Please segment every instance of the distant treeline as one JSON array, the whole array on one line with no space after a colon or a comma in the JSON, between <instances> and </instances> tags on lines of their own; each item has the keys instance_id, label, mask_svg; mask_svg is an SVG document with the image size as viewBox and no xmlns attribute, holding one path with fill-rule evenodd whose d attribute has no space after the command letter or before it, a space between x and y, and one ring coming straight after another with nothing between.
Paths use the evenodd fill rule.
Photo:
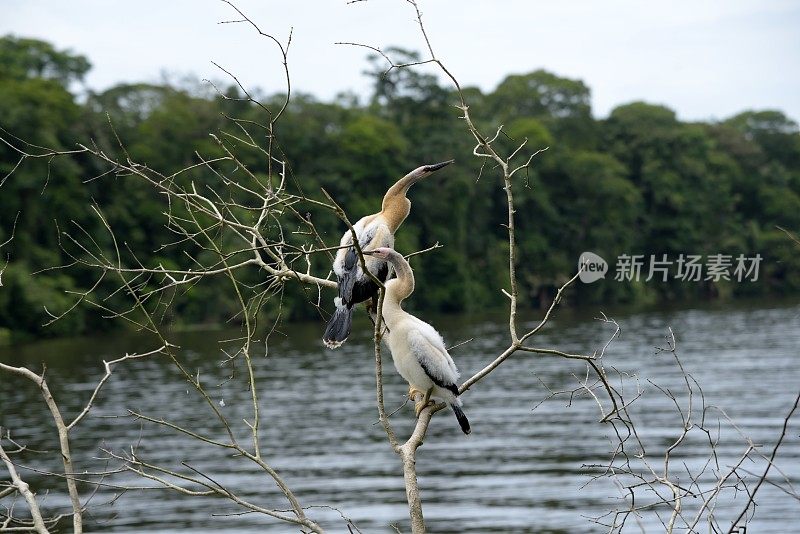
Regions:
<instances>
[{"instance_id":1,"label":"distant treeline","mask_svg":"<svg viewBox=\"0 0 800 534\"><path fill-rule=\"evenodd\" d=\"M605 279L590 284L578 283L567 294L568 303L644 302L797 292L800 288L800 261L797 248L777 226L794 232L800 229L800 136L797 124L778 110L747 111L720 122L680 123L671 109L638 101L615 108L605 120L592 117L590 90L584 83L541 70L507 77L491 94L469 87L465 92L472 116L487 135L504 125L497 144L510 152L527 138L524 154L549 146L515 182L521 292L526 307L548 305L558 287L576 272L580 253L591 250L610 264ZM397 249L407 253L439 243L445 246L412 260L422 288L409 304L418 310L450 312L476 311L506 304L501 288L507 287L506 199L496 171L472 155L473 140L460 120L453 91L433 76L406 68L383 75L384 65L372 57L366 74L375 82L368 102L346 94L329 103L296 93L277 127L277 143L288 164L288 178L309 197L321 199L320 186L332 194L354 219L377 210L386 187L415 166L454 158L457 162L413 187L412 212L397 236ZM71 306L98 275L81 268L37 271L70 263L60 245L59 230L101 236L105 233L90 206L99 205L121 239L146 265L179 265L181 249L159 248L176 237L163 226L164 199L141 181L116 175L100 176L106 169L86 156L23 160L5 144L0 144L0 244L15 235L0 251L0 330L45 335L72 334L110 328L96 306L84 304L46 329L42 325ZM98 94L79 87L90 66L88 59L37 40L9 37L0 39L0 123L4 137L64 151L89 142L114 150L117 134L133 160L166 174L222 153L208 133L238 135L228 116L264 123L264 110L236 99L243 95L235 86L211 88L197 83L120 85ZM236 312L235 297L223 279L205 281L175 301L168 320L186 324L228 321ZM317 318L316 294L291 285L281 301L285 318ZM331 214L313 212L314 223L329 245L335 244L345 227ZM618 256L644 256L640 279L615 281ZM762 256L757 280L737 281L734 272L740 255L749 258ZM679 276L681 255L701 255L704 269L699 281ZM729 276L708 276L709 257L719 254L730 257ZM252 149L239 155L254 173L267 173L264 155ZM649 282L650 257L669 262L667 282L658 270ZM395 49L390 52L401 61L415 59L415 54ZM260 98L266 107L275 107L282 95ZM329 306L334 293L323 293L323 307ZM213 180L196 168L197 179Z\"/></svg>"}]
</instances>

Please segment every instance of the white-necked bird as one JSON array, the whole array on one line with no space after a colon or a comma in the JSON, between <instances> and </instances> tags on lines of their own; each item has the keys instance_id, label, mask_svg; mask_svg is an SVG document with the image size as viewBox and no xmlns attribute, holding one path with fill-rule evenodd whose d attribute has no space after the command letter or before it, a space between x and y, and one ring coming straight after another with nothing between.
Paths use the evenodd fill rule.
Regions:
<instances>
[{"instance_id":1,"label":"white-necked bird","mask_svg":"<svg viewBox=\"0 0 800 534\"><path fill-rule=\"evenodd\" d=\"M353 307L359 303L375 297L379 287L370 276L363 272L356 250L353 246L352 234L349 228L341 238L340 246L333 263L333 270L338 279L338 296L334 300L336 307L335 311L328 323L322 340L328 348L337 348L345 342L351 330ZM410 212L411 203L407 196L408 190L414 183L451 163L450 161L419 167L397 181L385 194L380 212L362 218L353 225L361 251L382 247L393 247L395 233ZM391 273L386 261L374 257L364 256L367 270L382 282L386 281Z\"/></svg>"},{"instance_id":2,"label":"white-necked bird","mask_svg":"<svg viewBox=\"0 0 800 534\"><path fill-rule=\"evenodd\" d=\"M414 291L414 276L410 265L401 254L390 248L382 247L364 253L374 258L388 262L393 267L396 277L385 283L386 290L382 310L382 315L387 328L386 338L397 371L411 385L409 394L412 400L417 392L423 393L423 400L416 405L417 416L428 403L431 397L444 400L452 409L463 432L468 435L471 430L469 422L461 408L462 404L457 384L459 373L453 360L447 351L443 339L433 326L408 313L402 309L402 301Z\"/></svg>"}]
</instances>

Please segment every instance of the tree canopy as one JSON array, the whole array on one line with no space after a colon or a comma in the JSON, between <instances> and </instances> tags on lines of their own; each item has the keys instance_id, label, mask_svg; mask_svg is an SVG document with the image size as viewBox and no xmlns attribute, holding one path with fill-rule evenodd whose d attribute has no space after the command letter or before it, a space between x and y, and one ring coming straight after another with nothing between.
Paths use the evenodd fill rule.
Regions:
<instances>
[{"instance_id":1,"label":"tree canopy","mask_svg":"<svg viewBox=\"0 0 800 534\"><path fill-rule=\"evenodd\" d=\"M530 148L546 148L529 172L517 175L520 278L525 303L532 308L546 305L563 282L575 273L580 253L591 250L608 260L611 272L604 281L573 286L566 298L570 303L607 303L783 293L800 290L799 260L779 227L800 229L800 135L797 123L777 110L749 110L721 122L682 123L670 108L640 101L619 106L605 119L595 119L591 111L590 89L582 82L541 70L508 76L489 94L472 87L465 90L472 115L486 132L506 124L498 142L514 147L527 138ZM415 259L417 277L437 280L413 299L417 309L453 312L475 311L505 304L500 288L507 286L505 217L500 181L470 156L474 142L460 125L455 93L434 77L404 68L384 73L374 58L365 74L373 79L373 94L363 102L350 94L326 103L307 95L295 95L277 126L275 140L288 160L290 178L314 199L324 186L354 219L377 210L387 186L418 165L456 158L456 166L417 185L410 195L414 208L397 237L397 248L407 253L439 242L445 246ZM37 40L8 36L0 40L0 128L18 140L63 151L79 143L113 146L118 136L133 160L167 175L221 153L208 133L235 135L229 116L258 123L264 110L237 100L242 91L233 85L214 92L187 85L125 84L79 97L73 90L91 68L87 58ZM61 249L59 229L98 229L90 207L96 203L131 249L146 263L180 264L180 248L160 249L172 237L158 220L165 200L149 187L117 177L97 176L103 171L88 159L22 159L10 147L0 144L0 243L15 235L1 250L0 328L47 336L106 328L98 312L84 306L43 330L51 315L67 309L75 299L66 292L86 289L93 279L79 269L41 271L70 262ZM613 281L614 260L623 254L677 258L682 254L763 256L758 281L744 283L728 280ZM198 285L177 303L172 321L191 323L228 321L235 308L223 283ZM291 318L319 317L305 290L298 288L283 299L284 313ZM334 245L344 229L338 220L308 209L324 239ZM266 173L266 164L258 151L245 149L240 156L254 173ZM189 172L200 183L210 183L216 178L198 168ZM418 59L414 52L394 50L409 61ZM281 97L263 97L266 107Z\"/></svg>"}]
</instances>

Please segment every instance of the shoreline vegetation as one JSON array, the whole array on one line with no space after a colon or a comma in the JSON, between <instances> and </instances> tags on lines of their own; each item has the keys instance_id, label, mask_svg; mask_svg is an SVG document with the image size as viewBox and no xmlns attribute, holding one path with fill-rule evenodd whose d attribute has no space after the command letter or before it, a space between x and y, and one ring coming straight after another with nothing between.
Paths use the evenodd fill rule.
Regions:
<instances>
[{"instance_id":1,"label":"shoreline vegetation","mask_svg":"<svg viewBox=\"0 0 800 534\"><path fill-rule=\"evenodd\" d=\"M800 260L787 233L800 229L800 136L797 123L777 110L746 111L719 122L680 122L668 107L642 102L620 105L605 120L592 117L589 88L582 82L541 70L507 77L492 93L465 88L472 118L487 132L504 123L504 135L495 142L511 150L526 138L533 149L547 149L515 183L520 304L531 311L547 307L562 284L576 273L580 254L590 250L609 262L605 280L574 284L564 296L565 305L579 307L599 303L632 305L795 295L800 291ZM438 282L414 297L414 309L428 313L476 313L506 305L501 289L508 286L506 216L498 184L479 163L458 156L471 153L473 142L460 124L452 93L433 76L402 68L385 74L378 58L368 58L367 74L373 81L373 94L364 100L347 93L328 103L307 95L294 95L276 130L281 152L290 163L286 177L310 199L322 198L321 187L332 194L354 220L375 210L387 185L420 164L456 158L456 163L416 188L409 196L415 208L397 237L397 249L408 252L446 244L412 259L416 274ZM11 147L0 143L0 345L28 338L99 333L113 327L94 306L80 305L59 320L43 326L71 307L94 282L94 273L71 264L69 247L60 232L81 228L91 235L103 234L91 208L95 205L144 265L182 266L182 248L160 248L174 237L162 223L166 200L142 183L105 171L89 158L21 158ZM82 142L112 153L119 137L131 159L166 174L220 155L222 149L208 134L232 135L230 117L256 122L263 110L243 101L238 87L184 82L175 85L123 84L99 93L71 93L90 69L89 59L38 40L8 36L0 39L0 133L18 146L38 146L66 152ZM163 322L186 328L195 325L235 325L237 308L225 279L211 280L177 293ZM316 290L289 284L278 304L270 301L262 313L267 318L325 321L333 292L323 291L319 311ZM683 280L678 275L678 258L689 255L731 257L730 279ZM334 246L344 228L336 217L300 203L296 209L312 219L323 240ZM641 254L645 260L639 280L615 281L618 257ZM757 279L737 282L732 272L738 256L761 257ZM257 177L267 174L261 153L243 150L240 158ZM666 282L658 275L646 283L649 257L671 261ZM201 185L216 179L199 166L187 176ZM410 62L418 57L415 52L393 49L392 54ZM275 94L258 99L267 107L284 97ZM262 274L254 268L247 281L258 285Z\"/></svg>"},{"instance_id":2,"label":"shoreline vegetation","mask_svg":"<svg viewBox=\"0 0 800 534\"><path fill-rule=\"evenodd\" d=\"M732 299L704 299L698 298L681 301L621 303L606 306L596 303L562 307L551 319L553 323L563 321L570 324L594 320L602 313L623 320L627 317L651 313L664 313L688 311L726 311L756 308L790 308L800 306L800 294L780 296L745 296ZM149 338L149 333L124 327L114 330L66 334L59 336L39 336L0 329L0 348L29 346L40 343L117 338L121 334L125 336ZM428 315L432 322L446 329L456 322L496 319L501 324L507 315L506 308L499 306L479 311L456 313L432 313ZM215 322L207 323L182 323L175 321L165 331L181 336L195 332L208 333L226 333L231 336L240 330L237 324ZM314 332L320 329L320 322L313 318L296 320L283 329L298 329L304 332ZM521 310L520 321L539 321L544 311L528 307ZM354 331L364 331L371 324L366 314L357 314L354 318Z\"/></svg>"}]
</instances>

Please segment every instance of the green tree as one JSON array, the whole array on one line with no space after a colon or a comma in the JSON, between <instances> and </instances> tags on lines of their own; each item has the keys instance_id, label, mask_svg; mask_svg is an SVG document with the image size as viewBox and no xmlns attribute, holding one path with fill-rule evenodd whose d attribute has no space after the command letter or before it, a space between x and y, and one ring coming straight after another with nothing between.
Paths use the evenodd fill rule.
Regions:
<instances>
[{"instance_id":1,"label":"green tree","mask_svg":"<svg viewBox=\"0 0 800 534\"><path fill-rule=\"evenodd\" d=\"M795 169L800 167L800 130L797 123L789 118L782 112L775 110L766 110L762 111L747 111L726 120L724 124L728 125L743 133L746 139L754 141L763 151L766 161L773 161Z\"/></svg>"},{"instance_id":2,"label":"green tree","mask_svg":"<svg viewBox=\"0 0 800 534\"><path fill-rule=\"evenodd\" d=\"M89 62L84 56L75 54L69 51L60 51L55 49L52 44L36 39L16 37L11 34L0 38L0 64L2 68L0 72L0 79L11 79L19 81L35 79L57 81L61 86L66 86L75 81L82 81L85 74L89 71L91 66Z\"/></svg>"},{"instance_id":3,"label":"green tree","mask_svg":"<svg viewBox=\"0 0 800 534\"><path fill-rule=\"evenodd\" d=\"M344 230L340 220L301 198L322 199L322 186L346 208L352 220L376 210L388 185L416 166L456 158L456 164L414 186L410 196L414 208L397 237L397 248L406 253L440 243L443 247L412 259L418 277L429 281L413 302L419 310L468 311L506 304L498 288L507 287L506 203L493 168L468 156L476 143L460 124L459 98L434 76L414 69L390 69L380 57L371 57L368 70L374 93L364 102L346 93L327 103L305 94L294 94L273 133L262 126L285 103L285 95L259 96L257 104L246 99L238 87L221 87L221 94L190 83L124 84L77 99L70 89L79 84L90 67L86 58L36 40L8 36L0 40L0 122L5 138L22 148L26 142L59 150L73 149L77 142L94 143L112 158L144 164L165 176L237 201L240 193L198 162L224 154L219 142L237 154L248 170L264 180L274 165L254 144L271 145L287 162L282 174L297 192L296 228L282 236L293 248L309 243L309 219L325 243L335 246ZM527 305L546 306L557 288L574 274L580 252L591 250L610 260L622 253L676 257L680 254L760 254L765 258L758 284L579 284L565 297L571 302L665 299L800 290L800 264L779 226L796 231L800 224L800 135L797 123L777 110L747 111L719 123L684 123L668 108L638 101L618 107L604 121L592 119L589 88L582 82L541 70L507 77L493 92L468 87L464 92L473 118L486 133L504 124L496 145L509 153L526 141L516 160L520 163L534 150L550 147L514 178L520 283ZM109 239L89 207L95 202L140 262L189 268L187 253L204 255L189 243L160 247L174 238L161 217L167 207L156 189L88 158L23 159L5 143L0 145L0 242L7 240L16 219L16 238L2 252L11 256L0 295L0 327L41 334L41 325L64 308L72 301L62 291L80 291L94 284L93 274L77 269L30 274L68 261L56 230L76 223L96 237L99 246L109 246ZM237 308L226 281L220 277L176 296L168 321L215 322L230 320ZM316 307L317 293L308 288L290 287L281 301L284 318L317 318L325 313ZM99 329L108 323L80 307L71 318L43 332L53 334ZM396 63L420 61L417 52L394 48L387 51ZM325 273L331 259L322 253L313 260L313 271ZM262 280L255 270L241 279L255 288ZM264 233L281 231L266 221ZM222 249L233 251L234 243L219 242ZM242 205L242 221L253 215Z\"/></svg>"},{"instance_id":4,"label":"green tree","mask_svg":"<svg viewBox=\"0 0 800 534\"><path fill-rule=\"evenodd\" d=\"M560 77L543 69L522 75L511 75L505 78L488 98L489 108L495 120L501 124L520 117L531 117L540 119L560 141L576 147L591 148L595 146L596 134L591 113L591 91L582 81Z\"/></svg>"}]
</instances>

